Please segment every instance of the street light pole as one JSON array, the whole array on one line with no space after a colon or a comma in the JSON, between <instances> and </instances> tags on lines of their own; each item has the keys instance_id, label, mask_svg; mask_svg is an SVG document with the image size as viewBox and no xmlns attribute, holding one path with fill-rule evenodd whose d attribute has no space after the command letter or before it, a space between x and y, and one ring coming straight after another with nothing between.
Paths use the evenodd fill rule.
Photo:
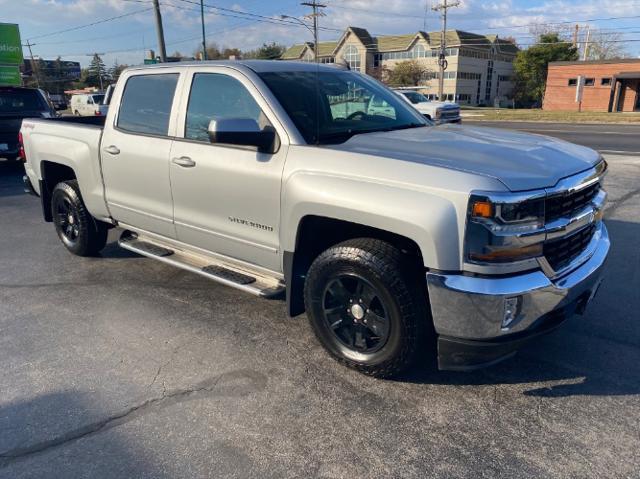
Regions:
<instances>
[{"instance_id":1,"label":"street light pole","mask_svg":"<svg viewBox=\"0 0 640 479\"><path fill-rule=\"evenodd\" d=\"M313 35L315 40L316 36L316 32L312 29L306 23L299 19L299 18L287 15L280 15L279 18L282 19L288 19L296 21L298 23L303 26ZM314 61L316 57L316 53L315 43L314 45Z\"/></svg>"}]
</instances>

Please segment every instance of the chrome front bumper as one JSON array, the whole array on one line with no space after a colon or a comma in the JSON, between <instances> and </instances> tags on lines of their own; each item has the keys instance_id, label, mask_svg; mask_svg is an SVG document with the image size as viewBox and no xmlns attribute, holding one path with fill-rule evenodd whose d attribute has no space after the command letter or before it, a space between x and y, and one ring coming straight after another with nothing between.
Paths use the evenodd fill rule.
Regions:
<instances>
[{"instance_id":1,"label":"chrome front bumper","mask_svg":"<svg viewBox=\"0 0 640 479\"><path fill-rule=\"evenodd\" d=\"M591 253L588 258L582 257L579 264L562 276L551 279L542 269L522 274L499 277L481 276L469 276L461 274L448 274L431 271L427 273L427 284L435 330L439 336L459 340L501 342L524 335L535 330L541 320L555 312L567 309L570 314L584 307L596 292L601 280L602 270L610 248L610 242L606 226L601 221L588 249ZM505 329L502 325L505 311L505 301L509 298L520 298L517 316Z\"/></svg>"}]
</instances>

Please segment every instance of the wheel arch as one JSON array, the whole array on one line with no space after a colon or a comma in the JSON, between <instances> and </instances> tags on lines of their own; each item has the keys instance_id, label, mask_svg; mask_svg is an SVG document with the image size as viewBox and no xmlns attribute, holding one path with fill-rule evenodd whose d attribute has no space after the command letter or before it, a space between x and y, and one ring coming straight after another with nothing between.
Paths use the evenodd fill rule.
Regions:
<instances>
[{"instance_id":1,"label":"wheel arch","mask_svg":"<svg viewBox=\"0 0 640 479\"><path fill-rule=\"evenodd\" d=\"M40 163L40 195L44 220L49 223L53 221L51 210L51 193L57 184L64 181L76 180L77 176L75 170L70 166L55 162L43 160Z\"/></svg>"},{"instance_id":2,"label":"wheel arch","mask_svg":"<svg viewBox=\"0 0 640 479\"><path fill-rule=\"evenodd\" d=\"M295 245L291 251L285 250L283 256L283 268L286 285L286 295L288 312L290 316L296 316L305 312L304 299L304 283L307 271L316 257L325 250L344 241L357 238L374 238L390 243L397 247L413 261L418 265L423 265L424 261L420 247L417 242L409 237L386 230L371 226L342 219L310 214L302 217L296 230Z\"/></svg>"}]
</instances>

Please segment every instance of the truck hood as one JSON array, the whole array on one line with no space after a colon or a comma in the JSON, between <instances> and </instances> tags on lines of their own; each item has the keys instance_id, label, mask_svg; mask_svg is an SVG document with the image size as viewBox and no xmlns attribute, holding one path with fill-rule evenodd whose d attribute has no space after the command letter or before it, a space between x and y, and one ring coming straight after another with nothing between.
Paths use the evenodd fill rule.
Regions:
<instances>
[{"instance_id":1,"label":"truck hood","mask_svg":"<svg viewBox=\"0 0 640 479\"><path fill-rule=\"evenodd\" d=\"M561 179L589 169L600 161L600 155L592 149L544 136L492 128L451 125L438 126L356 135L344 143L329 147L338 150L424 164L467 172L497 179L512 191L520 191L552 187Z\"/></svg>"}]
</instances>

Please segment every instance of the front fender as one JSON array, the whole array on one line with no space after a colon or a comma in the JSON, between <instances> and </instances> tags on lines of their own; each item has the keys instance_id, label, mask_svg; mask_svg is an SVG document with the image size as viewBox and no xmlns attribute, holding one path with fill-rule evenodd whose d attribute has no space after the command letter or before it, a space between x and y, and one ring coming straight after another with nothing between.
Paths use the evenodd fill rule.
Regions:
<instances>
[{"instance_id":1,"label":"front fender","mask_svg":"<svg viewBox=\"0 0 640 479\"><path fill-rule=\"evenodd\" d=\"M412 239L419 247L426 267L444 270L459 270L460 266L459 214L453 201L429 192L408 188L404 185L383 184L358 178L323 175L313 172L299 172L292 175L284 185L282 217L282 243L284 251L295 251L298 226L305 216L311 215L341 220L372 227Z\"/></svg>"}]
</instances>

